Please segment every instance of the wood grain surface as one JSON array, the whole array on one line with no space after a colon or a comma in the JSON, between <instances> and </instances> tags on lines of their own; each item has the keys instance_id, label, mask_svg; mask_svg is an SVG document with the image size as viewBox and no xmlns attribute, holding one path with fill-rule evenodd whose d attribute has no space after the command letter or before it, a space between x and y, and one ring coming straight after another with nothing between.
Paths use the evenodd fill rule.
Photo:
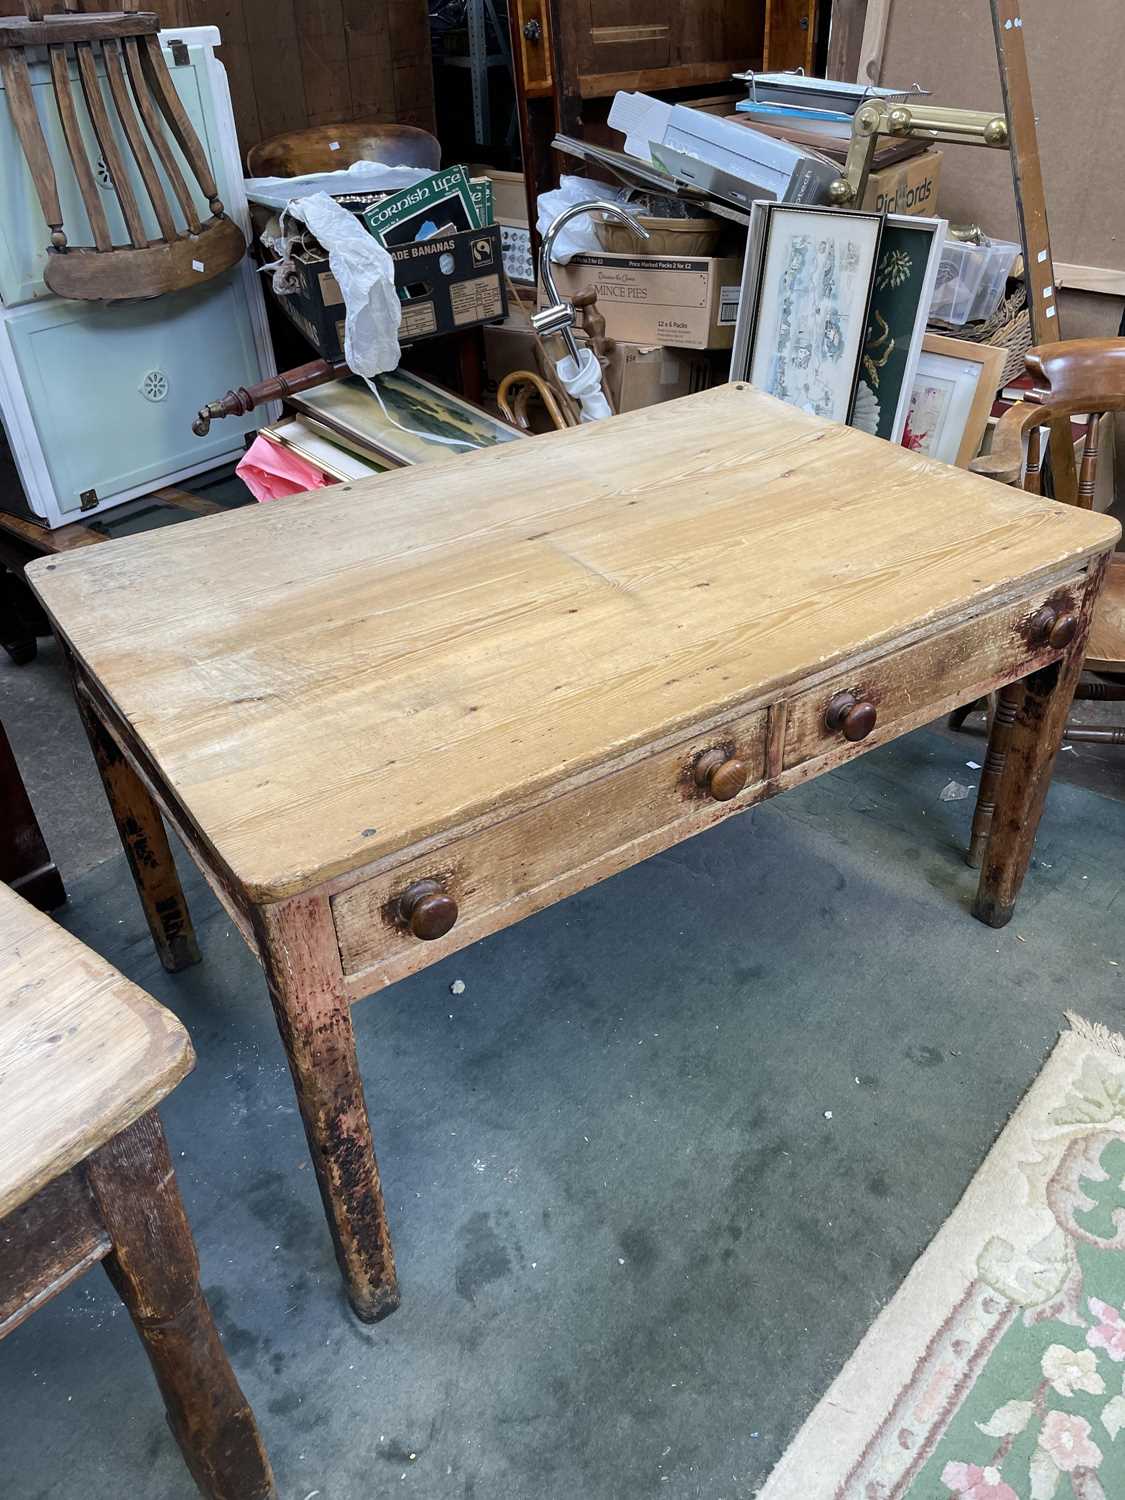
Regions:
<instances>
[{"instance_id":1,"label":"wood grain surface","mask_svg":"<svg viewBox=\"0 0 1125 1500\"><path fill-rule=\"evenodd\" d=\"M19 1206L54 1178L76 1164L163 1099L190 1070L195 1059L189 1038L177 1019L70 934L0 884L0 1218Z\"/></svg>"},{"instance_id":2,"label":"wood grain surface","mask_svg":"<svg viewBox=\"0 0 1125 1500\"><path fill-rule=\"evenodd\" d=\"M1121 531L1115 521L1019 493L792 409L745 385L731 385L590 426L204 520L33 563L27 574L56 622L166 779L190 822L255 902L280 900L432 836L549 796L570 778L846 661L1018 596L1109 549Z\"/></svg>"}]
</instances>

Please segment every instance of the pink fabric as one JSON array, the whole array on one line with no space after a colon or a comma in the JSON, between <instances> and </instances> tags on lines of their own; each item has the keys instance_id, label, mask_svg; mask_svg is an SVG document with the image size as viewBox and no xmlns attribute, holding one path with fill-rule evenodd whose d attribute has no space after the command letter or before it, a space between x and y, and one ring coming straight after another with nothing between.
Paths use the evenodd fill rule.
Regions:
<instances>
[{"instance_id":1,"label":"pink fabric","mask_svg":"<svg viewBox=\"0 0 1125 1500\"><path fill-rule=\"evenodd\" d=\"M339 482L281 444L259 435L236 467L236 472L250 490L256 500L262 502L321 488Z\"/></svg>"}]
</instances>

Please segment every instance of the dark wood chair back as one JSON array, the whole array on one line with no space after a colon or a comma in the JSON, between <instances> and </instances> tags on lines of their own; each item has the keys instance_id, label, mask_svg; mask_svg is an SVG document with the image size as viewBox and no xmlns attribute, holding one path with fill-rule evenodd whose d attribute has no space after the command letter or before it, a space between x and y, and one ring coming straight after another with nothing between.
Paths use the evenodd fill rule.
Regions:
<instances>
[{"instance_id":1,"label":"dark wood chair back","mask_svg":"<svg viewBox=\"0 0 1125 1500\"><path fill-rule=\"evenodd\" d=\"M376 160L392 166L402 165L435 170L440 166L440 144L432 134L419 128L398 124L356 121L345 123L315 126L274 136L252 147L247 154L248 173L253 177L271 176L286 177L343 169L360 160Z\"/></svg>"},{"instance_id":2,"label":"dark wood chair back","mask_svg":"<svg viewBox=\"0 0 1125 1500\"><path fill-rule=\"evenodd\" d=\"M998 423L991 451L970 464L972 471L1007 484L1017 484L1023 474L1023 486L1029 493L1042 493L1043 428L1059 419L1069 420L1080 415L1086 418L1076 496L1057 494L1056 498L1087 508L1093 507L1096 486L1100 419L1107 412L1125 411L1125 338L1068 340L1028 351L1025 365L1036 383L1027 398L1010 408Z\"/></svg>"}]
</instances>

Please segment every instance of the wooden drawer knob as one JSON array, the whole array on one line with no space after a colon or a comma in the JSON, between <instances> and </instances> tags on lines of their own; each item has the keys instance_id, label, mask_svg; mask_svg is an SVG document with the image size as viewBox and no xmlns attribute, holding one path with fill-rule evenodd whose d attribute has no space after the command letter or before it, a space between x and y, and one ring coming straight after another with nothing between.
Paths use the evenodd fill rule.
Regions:
<instances>
[{"instance_id":1,"label":"wooden drawer knob","mask_svg":"<svg viewBox=\"0 0 1125 1500\"><path fill-rule=\"evenodd\" d=\"M701 754L695 764L693 773L696 784L717 801L731 800L743 790L748 781L748 767L745 761L721 749L712 749Z\"/></svg>"},{"instance_id":2,"label":"wooden drawer knob","mask_svg":"<svg viewBox=\"0 0 1125 1500\"><path fill-rule=\"evenodd\" d=\"M458 917L458 905L436 880L428 879L416 882L407 888L399 899L399 909L402 922L416 938L427 941L439 939L451 930Z\"/></svg>"},{"instance_id":3,"label":"wooden drawer knob","mask_svg":"<svg viewBox=\"0 0 1125 1500\"><path fill-rule=\"evenodd\" d=\"M1032 617L1030 624L1032 640L1037 644L1046 645L1057 650L1064 650L1073 639L1077 631L1078 623L1077 616L1073 613L1059 611L1051 606L1045 606Z\"/></svg>"},{"instance_id":4,"label":"wooden drawer knob","mask_svg":"<svg viewBox=\"0 0 1125 1500\"><path fill-rule=\"evenodd\" d=\"M858 700L850 691L836 694L830 701L825 713L825 725L829 732L841 732L846 740L856 742L866 738L874 728L878 719L875 704L865 700Z\"/></svg>"}]
</instances>

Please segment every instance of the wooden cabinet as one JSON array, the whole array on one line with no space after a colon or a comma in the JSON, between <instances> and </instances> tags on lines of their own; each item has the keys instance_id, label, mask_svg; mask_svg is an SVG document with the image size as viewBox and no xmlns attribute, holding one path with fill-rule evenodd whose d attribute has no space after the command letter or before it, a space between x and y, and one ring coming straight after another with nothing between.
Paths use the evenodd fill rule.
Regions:
<instances>
[{"instance_id":1,"label":"wooden cabinet","mask_svg":"<svg viewBox=\"0 0 1125 1500\"><path fill-rule=\"evenodd\" d=\"M730 75L747 69L803 67L815 71L818 25L828 15L826 0L693 0L687 4L653 6L638 0L509 0L525 171L531 208L538 193L558 179L559 159L549 146L556 129L579 138L593 130L604 133L607 103L619 89L663 93L674 90L738 92Z\"/></svg>"}]
</instances>

